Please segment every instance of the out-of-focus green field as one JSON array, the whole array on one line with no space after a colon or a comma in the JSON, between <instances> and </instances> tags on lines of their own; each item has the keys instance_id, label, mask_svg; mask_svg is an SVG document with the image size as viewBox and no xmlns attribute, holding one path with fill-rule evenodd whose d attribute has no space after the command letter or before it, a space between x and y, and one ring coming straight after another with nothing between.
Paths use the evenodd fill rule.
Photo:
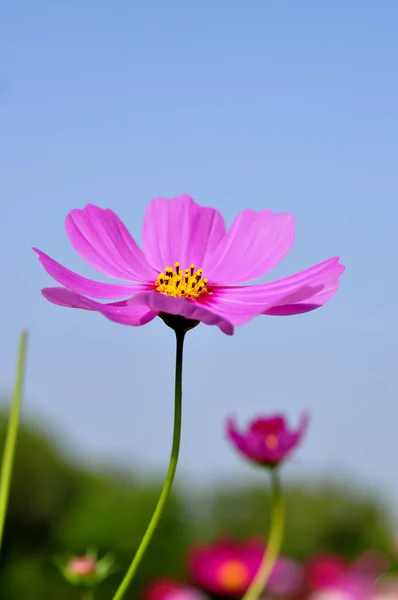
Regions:
<instances>
[{"instance_id":1,"label":"out-of-focus green field","mask_svg":"<svg viewBox=\"0 0 398 600\"><path fill-rule=\"evenodd\" d=\"M138 477L134 473L88 468L83 459L80 464L62 454L54 441L39 429L23 427L20 433L1 563L0 598L7 600L73 600L81 597L79 591L69 587L62 579L53 562L54 557L68 551L82 554L89 547L96 547L100 555L113 552L120 570L103 583L96 593L96 600L110 599L136 549L155 505L162 482L161 477ZM243 486L241 480L203 490L203 486L185 495L175 488L156 534L140 567L135 581L127 598L137 598L151 581L159 577L175 577L186 580L186 558L191 543L199 541L211 541L221 536L232 536L242 540L254 537L266 538L269 522L270 504L265 477L264 489ZM366 496L342 483L296 482L286 485L287 527L283 553L302 562L319 553L332 552L351 559L371 548L378 550L393 560L393 526L388 510L374 497ZM1 420L0 432L1 446L4 439L5 419Z\"/></svg>"}]
</instances>

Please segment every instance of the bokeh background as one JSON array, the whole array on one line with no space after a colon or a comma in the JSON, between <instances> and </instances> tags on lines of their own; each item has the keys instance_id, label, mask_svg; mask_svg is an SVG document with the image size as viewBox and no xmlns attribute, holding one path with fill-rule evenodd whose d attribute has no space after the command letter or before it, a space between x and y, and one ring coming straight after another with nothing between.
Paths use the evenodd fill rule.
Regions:
<instances>
[{"instance_id":1,"label":"bokeh background","mask_svg":"<svg viewBox=\"0 0 398 600\"><path fill-rule=\"evenodd\" d=\"M305 2L236 1L60 2L17 0L0 6L0 229L2 298L0 351L2 407L6 411L13 383L17 336L22 325L31 329L24 415L27 429L21 438L0 581L0 598L28 598L73 598L52 565L52 555L65 550L80 552L93 543L103 552L114 549L122 570L134 551L157 496L168 459L172 422L173 338L159 319L140 329L117 326L96 315L47 305L38 291L50 282L30 248L35 245L82 275L94 276L69 245L62 223L69 210L89 202L114 209L138 240L145 206L153 197L189 193L200 203L217 207L229 222L243 208L293 212L298 226L295 247L273 275L280 277L337 254L347 266L340 292L326 307L314 313L290 318L259 318L228 337L205 325L190 333L186 347L184 421L181 459L174 497L140 572L131 598L155 575L183 576L187 547L200 536L210 540L224 533L244 537L266 534L268 519L267 479L238 458L224 438L225 416L235 414L242 423L257 414L282 411L294 422L303 408L311 411L311 426L305 444L283 472L288 489L288 530L285 551L301 560L326 549L352 557L373 546L393 555L398 487L396 467L398 406L396 297L398 290L397 225L398 81L396 77L398 6L393 1ZM119 581L116 574L104 587L104 599Z\"/></svg>"}]
</instances>

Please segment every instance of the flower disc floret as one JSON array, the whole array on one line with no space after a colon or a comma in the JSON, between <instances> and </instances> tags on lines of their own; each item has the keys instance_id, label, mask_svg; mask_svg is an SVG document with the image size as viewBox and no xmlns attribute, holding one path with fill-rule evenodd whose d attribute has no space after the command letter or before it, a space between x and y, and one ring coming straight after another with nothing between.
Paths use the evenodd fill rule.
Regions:
<instances>
[{"instance_id":1,"label":"flower disc floret","mask_svg":"<svg viewBox=\"0 0 398 600\"><path fill-rule=\"evenodd\" d=\"M218 574L219 583L222 588L230 592L239 591L245 588L248 584L250 579L250 575L246 566L243 561L234 559L223 563L219 566L217 576Z\"/></svg>"},{"instance_id":2,"label":"flower disc floret","mask_svg":"<svg viewBox=\"0 0 398 600\"><path fill-rule=\"evenodd\" d=\"M175 262L174 267L166 267L159 275L155 283L157 291L172 297L197 298L205 293L209 293L208 287L208 278L202 278L202 269L196 269L194 264L191 264L189 269L182 270L179 262Z\"/></svg>"}]
</instances>

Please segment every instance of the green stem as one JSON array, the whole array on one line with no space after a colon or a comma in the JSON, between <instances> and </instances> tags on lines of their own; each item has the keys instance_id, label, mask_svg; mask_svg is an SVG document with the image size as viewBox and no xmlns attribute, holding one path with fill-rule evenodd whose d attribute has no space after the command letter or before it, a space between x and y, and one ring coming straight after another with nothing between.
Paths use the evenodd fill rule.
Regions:
<instances>
[{"instance_id":1,"label":"green stem","mask_svg":"<svg viewBox=\"0 0 398 600\"><path fill-rule=\"evenodd\" d=\"M267 546L260 566L250 586L241 600L257 600L261 596L267 585L280 551L283 537L284 527L284 509L282 493L276 469L271 472L272 478L272 502L273 508L271 522L271 527Z\"/></svg>"},{"instance_id":2,"label":"green stem","mask_svg":"<svg viewBox=\"0 0 398 600\"><path fill-rule=\"evenodd\" d=\"M91 589L87 589L89 590L85 590L82 595L82 600L94 600L94 591Z\"/></svg>"},{"instance_id":3,"label":"green stem","mask_svg":"<svg viewBox=\"0 0 398 600\"><path fill-rule=\"evenodd\" d=\"M181 434L182 408L182 375L183 353L183 345L185 333L182 329L176 329L176 353L175 386L174 423L172 447L169 464L164 484L160 496L153 514L142 540L125 576L115 594L112 600L121 600L126 592L132 580L157 526L167 500L170 494L176 470L178 460Z\"/></svg>"},{"instance_id":4,"label":"green stem","mask_svg":"<svg viewBox=\"0 0 398 600\"><path fill-rule=\"evenodd\" d=\"M8 503L10 487L19 423L23 388L25 364L27 340L27 331L22 331L20 337L16 378L13 397L7 429L3 454L0 477L0 548L3 539L4 527Z\"/></svg>"}]
</instances>

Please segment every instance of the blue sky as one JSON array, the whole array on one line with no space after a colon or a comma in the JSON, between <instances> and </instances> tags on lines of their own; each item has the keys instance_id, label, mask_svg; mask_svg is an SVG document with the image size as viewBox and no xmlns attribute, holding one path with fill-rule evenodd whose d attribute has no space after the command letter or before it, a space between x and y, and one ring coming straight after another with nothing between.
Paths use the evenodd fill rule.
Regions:
<instances>
[{"instance_id":1,"label":"blue sky","mask_svg":"<svg viewBox=\"0 0 398 600\"><path fill-rule=\"evenodd\" d=\"M276 278L337 254L347 267L338 296L325 307L311 314L289 318L260 317L228 339L218 329L202 326L190 333L186 344L184 425L180 477L212 478L234 474L242 478L254 473L230 449L222 434L226 414L235 414L242 423L256 414L283 410L295 421L303 408L312 411L312 425L302 450L287 470L295 477L341 472L359 484L384 485L382 493L398 495L397 457L398 387L396 374L398 351L397 299L398 133L397 25L398 7L394 2L290 2L184 1L52 3L26 0L3 5L0 20L0 147L2 215L0 222L2 293L0 356L0 387L6 395L12 387L18 331L26 325L31 331L25 414L39 415L81 460L101 458L161 471L168 461L172 416L174 339L160 319L140 329L114 325L97 315L54 307L41 298L40 288L51 283L30 248L34 244L70 268L91 277L94 273L71 248L62 225L68 211L89 202L114 209L138 240L146 203L156 197L189 193L199 202L222 210L228 223L243 208L293 212L298 232L293 250L275 271Z\"/></svg>"}]
</instances>

